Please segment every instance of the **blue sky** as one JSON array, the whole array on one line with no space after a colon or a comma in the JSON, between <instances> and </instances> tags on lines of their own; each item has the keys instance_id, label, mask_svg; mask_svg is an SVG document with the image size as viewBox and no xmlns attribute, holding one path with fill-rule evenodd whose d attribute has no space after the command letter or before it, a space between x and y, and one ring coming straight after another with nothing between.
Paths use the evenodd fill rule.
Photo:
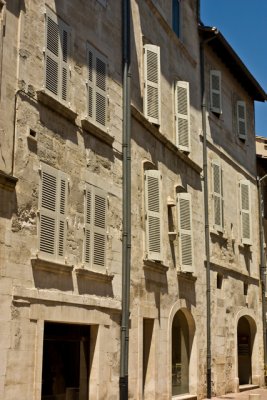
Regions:
<instances>
[{"instance_id":1,"label":"blue sky","mask_svg":"<svg viewBox=\"0 0 267 400\"><path fill-rule=\"evenodd\" d=\"M204 24L210 26L216 26L221 32L236 52L252 74L266 92L267 90L267 0L201 0L201 19ZM267 103L255 102L256 135L267 137Z\"/></svg>"}]
</instances>

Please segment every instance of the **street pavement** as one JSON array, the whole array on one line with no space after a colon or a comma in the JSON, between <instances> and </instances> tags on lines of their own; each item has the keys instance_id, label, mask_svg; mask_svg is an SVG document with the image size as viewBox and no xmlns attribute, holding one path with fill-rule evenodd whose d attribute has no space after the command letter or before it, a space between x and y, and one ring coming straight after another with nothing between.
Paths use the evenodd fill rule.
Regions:
<instances>
[{"instance_id":1,"label":"street pavement","mask_svg":"<svg viewBox=\"0 0 267 400\"><path fill-rule=\"evenodd\" d=\"M255 388L257 389L242 391L244 392L234 393L228 393L228 394L215 397L212 397L212 400L220 399L221 400L226 399L224 400L267 400L267 388ZM254 399L250 399L249 396L251 394L259 394L260 396L260 398L256 398L256 395Z\"/></svg>"}]
</instances>

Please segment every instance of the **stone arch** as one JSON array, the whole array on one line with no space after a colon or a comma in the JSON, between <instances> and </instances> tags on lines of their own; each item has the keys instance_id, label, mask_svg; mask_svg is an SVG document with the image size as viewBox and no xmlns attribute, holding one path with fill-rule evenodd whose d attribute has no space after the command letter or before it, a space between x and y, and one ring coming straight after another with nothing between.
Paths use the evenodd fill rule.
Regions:
<instances>
[{"instance_id":1,"label":"stone arch","mask_svg":"<svg viewBox=\"0 0 267 400\"><path fill-rule=\"evenodd\" d=\"M195 335L196 331L196 327L194 319L192 314L190 310L189 311L185 301L183 299L176 302L172 307L170 311L168 323L168 338L167 342L168 346L168 377L169 375L168 384L168 391L170 398L172 395L172 375L173 371L172 362L172 342L173 324L177 322L177 315L181 317L179 321L184 321L188 334L187 340L188 360L188 388L187 393L197 393L197 369L195 368L197 361L197 352Z\"/></svg>"}]
</instances>

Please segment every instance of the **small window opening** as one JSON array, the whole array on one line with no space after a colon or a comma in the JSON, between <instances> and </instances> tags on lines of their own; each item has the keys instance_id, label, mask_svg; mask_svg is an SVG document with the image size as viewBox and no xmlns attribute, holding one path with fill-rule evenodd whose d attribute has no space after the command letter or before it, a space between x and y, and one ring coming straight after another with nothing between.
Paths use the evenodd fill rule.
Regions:
<instances>
[{"instance_id":1,"label":"small window opening","mask_svg":"<svg viewBox=\"0 0 267 400\"><path fill-rule=\"evenodd\" d=\"M248 293L248 284L246 283L244 283L244 295L246 296Z\"/></svg>"},{"instance_id":2,"label":"small window opening","mask_svg":"<svg viewBox=\"0 0 267 400\"><path fill-rule=\"evenodd\" d=\"M224 276L220 273L217 273L217 289L222 289L223 277Z\"/></svg>"},{"instance_id":3,"label":"small window opening","mask_svg":"<svg viewBox=\"0 0 267 400\"><path fill-rule=\"evenodd\" d=\"M29 133L31 137L36 138L37 134L35 133L37 132L32 129L31 128Z\"/></svg>"}]
</instances>

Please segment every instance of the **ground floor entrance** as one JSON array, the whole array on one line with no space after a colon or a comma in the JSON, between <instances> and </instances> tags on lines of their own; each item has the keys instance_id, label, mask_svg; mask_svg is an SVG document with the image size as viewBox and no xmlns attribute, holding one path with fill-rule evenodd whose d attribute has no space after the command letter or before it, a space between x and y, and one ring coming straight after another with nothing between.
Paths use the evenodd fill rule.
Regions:
<instances>
[{"instance_id":1,"label":"ground floor entrance","mask_svg":"<svg viewBox=\"0 0 267 400\"><path fill-rule=\"evenodd\" d=\"M237 329L238 356L238 369L239 385L250 384L252 383L252 378L251 357L251 350L252 346L251 339L251 331L249 322L247 318L243 316L239 319Z\"/></svg>"}]
</instances>

